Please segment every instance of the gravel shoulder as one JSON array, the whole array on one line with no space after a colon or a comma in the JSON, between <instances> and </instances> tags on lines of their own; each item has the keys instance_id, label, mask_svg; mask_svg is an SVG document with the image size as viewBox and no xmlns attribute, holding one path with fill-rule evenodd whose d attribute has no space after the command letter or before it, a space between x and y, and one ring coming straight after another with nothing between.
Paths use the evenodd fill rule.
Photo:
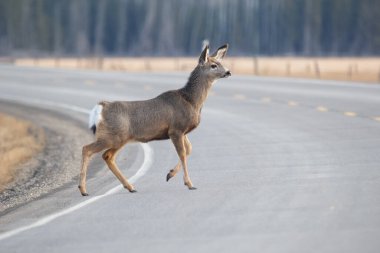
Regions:
<instances>
[{"instance_id":1,"label":"gravel shoulder","mask_svg":"<svg viewBox=\"0 0 380 253\"><path fill-rule=\"evenodd\" d=\"M0 101L0 107L2 112L31 122L44 130L46 143L44 150L19 167L18 177L0 194L0 216L1 216L30 201L38 198L78 178L81 155L81 149L84 143L90 142L93 138L90 133L86 128L86 124L62 114L46 109L35 108L30 106L21 105L14 103Z\"/></svg>"},{"instance_id":2,"label":"gravel shoulder","mask_svg":"<svg viewBox=\"0 0 380 253\"><path fill-rule=\"evenodd\" d=\"M16 178L20 167L31 158L43 150L45 143L44 130L40 127L38 127L30 122L17 118L11 116L0 112L0 179L0 193Z\"/></svg>"}]
</instances>

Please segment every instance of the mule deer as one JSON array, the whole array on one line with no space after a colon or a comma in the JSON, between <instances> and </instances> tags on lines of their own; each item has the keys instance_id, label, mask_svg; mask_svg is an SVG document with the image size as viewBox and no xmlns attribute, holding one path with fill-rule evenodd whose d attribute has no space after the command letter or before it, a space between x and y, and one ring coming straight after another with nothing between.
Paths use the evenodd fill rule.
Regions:
<instances>
[{"instance_id":1,"label":"mule deer","mask_svg":"<svg viewBox=\"0 0 380 253\"><path fill-rule=\"evenodd\" d=\"M94 142L83 147L79 189L83 196L87 196L86 185L86 176L89 159L94 154L106 150L102 156L109 168L120 181L125 188L132 192L137 192L134 188L122 174L115 162L115 158L119 150L126 144L130 142L147 142L155 140L171 139L174 145L180 160L176 166L167 174L166 181L175 176L182 166L184 173L184 183L191 190L196 189L190 179L188 172L186 158L191 152L192 146L188 138L187 134L199 125L201 110L212 84L218 79L230 76L230 71L221 65L221 61L228 49L228 44L221 47L210 57L208 44L203 50L199 58L198 64L192 72L186 85L182 89L167 91L153 99L142 101L132 101L100 102L95 106L90 114L89 126L97 138Z\"/></svg>"}]
</instances>

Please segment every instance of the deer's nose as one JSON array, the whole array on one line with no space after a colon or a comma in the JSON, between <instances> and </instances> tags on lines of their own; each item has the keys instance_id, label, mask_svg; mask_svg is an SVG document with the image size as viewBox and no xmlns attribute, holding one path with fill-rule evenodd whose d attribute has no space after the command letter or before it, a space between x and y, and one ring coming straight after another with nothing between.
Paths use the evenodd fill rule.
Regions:
<instances>
[{"instance_id":1,"label":"deer's nose","mask_svg":"<svg viewBox=\"0 0 380 253\"><path fill-rule=\"evenodd\" d=\"M225 77L231 76L231 72L228 70L227 72L226 70Z\"/></svg>"}]
</instances>

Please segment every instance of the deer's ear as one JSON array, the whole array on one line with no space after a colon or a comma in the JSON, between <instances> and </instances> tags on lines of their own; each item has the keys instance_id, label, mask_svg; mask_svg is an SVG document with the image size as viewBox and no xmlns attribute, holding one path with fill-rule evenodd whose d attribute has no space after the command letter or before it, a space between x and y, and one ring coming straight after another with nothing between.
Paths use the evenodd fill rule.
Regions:
<instances>
[{"instance_id":1,"label":"deer's ear","mask_svg":"<svg viewBox=\"0 0 380 253\"><path fill-rule=\"evenodd\" d=\"M228 44L226 44L217 49L215 53L210 57L212 57L220 61L221 60L223 59L226 54L228 48Z\"/></svg>"},{"instance_id":2,"label":"deer's ear","mask_svg":"<svg viewBox=\"0 0 380 253\"><path fill-rule=\"evenodd\" d=\"M199 64L203 64L206 63L209 56L209 47L210 46L206 45L199 58Z\"/></svg>"}]
</instances>

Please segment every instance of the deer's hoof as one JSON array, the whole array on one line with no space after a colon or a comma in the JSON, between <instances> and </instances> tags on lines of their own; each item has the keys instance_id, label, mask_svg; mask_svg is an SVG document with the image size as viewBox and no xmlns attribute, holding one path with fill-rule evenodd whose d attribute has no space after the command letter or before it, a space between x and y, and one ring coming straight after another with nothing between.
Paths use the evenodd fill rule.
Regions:
<instances>
[{"instance_id":1,"label":"deer's hoof","mask_svg":"<svg viewBox=\"0 0 380 253\"><path fill-rule=\"evenodd\" d=\"M170 178L171 180L172 176L169 174L171 173L168 173L166 177L166 181L168 182Z\"/></svg>"},{"instance_id":2,"label":"deer's hoof","mask_svg":"<svg viewBox=\"0 0 380 253\"><path fill-rule=\"evenodd\" d=\"M132 188L133 189L130 189L126 186L123 187L126 189L131 193L136 193L137 191L136 190Z\"/></svg>"},{"instance_id":3,"label":"deer's hoof","mask_svg":"<svg viewBox=\"0 0 380 253\"><path fill-rule=\"evenodd\" d=\"M196 190L198 188L194 187L189 187L189 190Z\"/></svg>"},{"instance_id":4,"label":"deer's hoof","mask_svg":"<svg viewBox=\"0 0 380 253\"><path fill-rule=\"evenodd\" d=\"M78 187L80 191L82 196L89 196L89 194L85 192L82 192L80 184Z\"/></svg>"}]
</instances>

